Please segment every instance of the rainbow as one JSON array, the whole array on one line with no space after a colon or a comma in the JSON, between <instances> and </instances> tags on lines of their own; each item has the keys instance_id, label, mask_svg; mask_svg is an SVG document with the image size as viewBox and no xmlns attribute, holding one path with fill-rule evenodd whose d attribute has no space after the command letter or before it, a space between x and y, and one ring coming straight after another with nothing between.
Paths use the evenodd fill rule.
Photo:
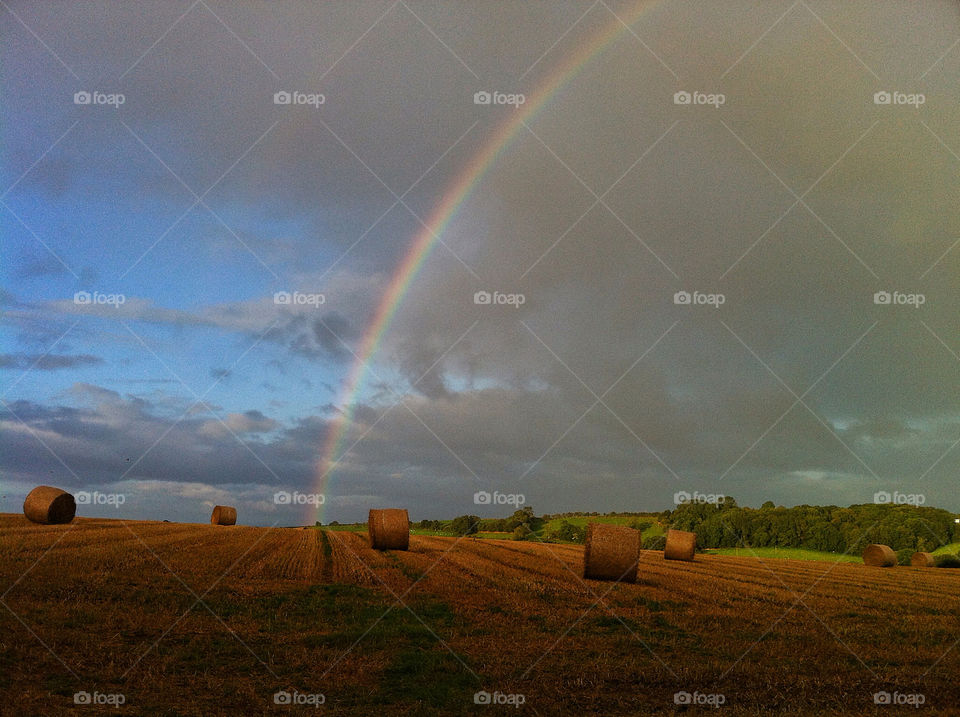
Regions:
<instances>
[{"instance_id":1,"label":"rainbow","mask_svg":"<svg viewBox=\"0 0 960 717\"><path fill-rule=\"evenodd\" d=\"M437 240L457 214L459 209L502 152L518 135L524 124L538 113L562 87L579 74L586 64L625 32L647 10L661 0L641 0L625 18L613 17L610 23L566 59L524 103L516 109L466 165L435 207L393 275L355 354L355 361L347 378L340 402L342 409L333 420L315 471L316 492L326 495L330 478L337 465L341 443L352 421L354 407L369 366L381 340L412 283ZM322 504L308 520L322 520L324 508Z\"/></svg>"}]
</instances>

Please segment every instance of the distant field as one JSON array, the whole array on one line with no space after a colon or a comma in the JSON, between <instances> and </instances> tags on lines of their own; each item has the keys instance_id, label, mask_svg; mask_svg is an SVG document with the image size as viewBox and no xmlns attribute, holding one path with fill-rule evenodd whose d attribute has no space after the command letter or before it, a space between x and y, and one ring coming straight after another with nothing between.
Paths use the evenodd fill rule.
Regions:
<instances>
[{"instance_id":1,"label":"distant field","mask_svg":"<svg viewBox=\"0 0 960 717\"><path fill-rule=\"evenodd\" d=\"M842 554L795 548L778 548L764 547L762 548L730 548L710 549L708 554L741 557L773 558L782 559L862 563L861 555Z\"/></svg>"},{"instance_id":2,"label":"distant field","mask_svg":"<svg viewBox=\"0 0 960 717\"><path fill-rule=\"evenodd\" d=\"M360 532L81 519L68 526L36 526L17 515L0 515L0 714L34 715L106 713L93 707L74 708L73 694L82 691L124 695L127 703L110 714L207 715L283 713L272 704L277 691L324 695L326 713L342 715L579 714L631 715L674 712L674 693L723 694L723 714L877 714L872 695L879 690L924 693L926 713L956 714L960 652L955 648L960 620L960 570L870 568L854 563L701 555L692 563L665 561L660 552L642 551L637 585L582 580L581 546L413 535L407 552L371 550ZM477 690L524 696L525 707L508 711L473 704Z\"/></svg>"},{"instance_id":3,"label":"distant field","mask_svg":"<svg viewBox=\"0 0 960 717\"><path fill-rule=\"evenodd\" d=\"M643 538L661 535L665 532L663 527L659 524L656 517L646 514L634 514L625 516L575 516L564 518L553 518L544 524L544 534L557 530L564 521L578 527L585 527L589 522L605 523L621 525L629 525L635 521L652 523L651 527L643 531Z\"/></svg>"}]
</instances>

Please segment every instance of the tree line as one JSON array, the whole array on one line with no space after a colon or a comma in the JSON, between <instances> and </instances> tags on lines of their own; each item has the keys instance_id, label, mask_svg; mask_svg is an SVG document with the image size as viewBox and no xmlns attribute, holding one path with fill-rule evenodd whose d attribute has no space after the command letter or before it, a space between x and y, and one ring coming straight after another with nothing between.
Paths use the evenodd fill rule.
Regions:
<instances>
[{"instance_id":1,"label":"tree line","mask_svg":"<svg viewBox=\"0 0 960 717\"><path fill-rule=\"evenodd\" d=\"M720 504L695 503L685 504L661 514L661 521L673 528L696 532L698 548L749 547L793 547L829 552L858 554L869 543L887 544L896 551L930 551L960 539L960 526L954 522L955 514L939 508L886 504L859 504L846 507L801 505L788 508L767 502L758 509L739 507L734 499L728 497Z\"/></svg>"},{"instance_id":2,"label":"tree line","mask_svg":"<svg viewBox=\"0 0 960 717\"><path fill-rule=\"evenodd\" d=\"M501 532L510 533L513 539L520 540L526 540L533 532L541 529L544 519L536 516L531 505L517 510L509 517L500 519L496 518L483 519L473 515L461 515L449 521L431 520L423 520L411 525L421 529L432 530L451 533L458 536L472 535L481 532Z\"/></svg>"}]
</instances>

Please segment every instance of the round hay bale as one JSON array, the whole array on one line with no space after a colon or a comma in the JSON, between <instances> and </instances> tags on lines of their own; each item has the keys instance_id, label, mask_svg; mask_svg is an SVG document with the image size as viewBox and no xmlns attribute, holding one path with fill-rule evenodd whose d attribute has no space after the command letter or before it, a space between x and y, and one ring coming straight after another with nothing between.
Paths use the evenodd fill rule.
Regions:
<instances>
[{"instance_id":1,"label":"round hay bale","mask_svg":"<svg viewBox=\"0 0 960 717\"><path fill-rule=\"evenodd\" d=\"M589 523L586 532L584 555L584 578L634 583L636 580L641 541L641 534L637 531L625 526L602 523Z\"/></svg>"},{"instance_id":2,"label":"round hay bale","mask_svg":"<svg viewBox=\"0 0 960 717\"><path fill-rule=\"evenodd\" d=\"M211 518L211 523L217 525L236 525L237 513L236 508L229 506L216 505L213 510Z\"/></svg>"},{"instance_id":3,"label":"round hay bale","mask_svg":"<svg viewBox=\"0 0 960 717\"><path fill-rule=\"evenodd\" d=\"M935 560L933 555L928 552L915 552L911 557L911 566L918 567L935 567Z\"/></svg>"},{"instance_id":4,"label":"round hay bale","mask_svg":"<svg viewBox=\"0 0 960 717\"><path fill-rule=\"evenodd\" d=\"M23 513L30 521L41 524L66 524L72 521L76 513L76 503L73 495L55 487L47 486L38 486L27 495L23 505Z\"/></svg>"},{"instance_id":5,"label":"round hay bale","mask_svg":"<svg viewBox=\"0 0 960 717\"><path fill-rule=\"evenodd\" d=\"M368 519L368 530L371 547L380 550L407 550L409 546L409 524L408 511L404 509L370 509Z\"/></svg>"},{"instance_id":6,"label":"round hay bale","mask_svg":"<svg viewBox=\"0 0 960 717\"><path fill-rule=\"evenodd\" d=\"M696 533L671 529L667 531L664 553L664 559L673 560L693 561L696 549Z\"/></svg>"},{"instance_id":7,"label":"round hay bale","mask_svg":"<svg viewBox=\"0 0 960 717\"><path fill-rule=\"evenodd\" d=\"M880 567L894 567L897 563L897 558L896 554L889 546L880 544L870 544L863 550L863 561L865 565Z\"/></svg>"}]
</instances>

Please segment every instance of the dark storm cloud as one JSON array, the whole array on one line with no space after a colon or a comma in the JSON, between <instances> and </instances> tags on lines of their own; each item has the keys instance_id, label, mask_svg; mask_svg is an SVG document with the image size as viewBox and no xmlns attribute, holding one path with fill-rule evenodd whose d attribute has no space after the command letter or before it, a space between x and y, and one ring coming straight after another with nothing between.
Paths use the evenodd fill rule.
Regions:
<instances>
[{"instance_id":1,"label":"dark storm cloud","mask_svg":"<svg viewBox=\"0 0 960 717\"><path fill-rule=\"evenodd\" d=\"M44 406L27 401L14 401L0 415L0 432L4 446L3 469L25 474L46 475L51 471L66 484L109 483L121 480L170 480L208 484L280 484L306 487L313 458L312 446L291 439L284 430L268 443L255 436L279 428L279 424L256 409L242 413L221 415L218 421L205 414L178 419L165 416L151 403L95 386L76 386L72 394L89 398L91 403L82 407L62 405ZM322 435L322 426L313 432Z\"/></svg>"},{"instance_id":2,"label":"dark storm cloud","mask_svg":"<svg viewBox=\"0 0 960 717\"><path fill-rule=\"evenodd\" d=\"M436 386L496 384L522 398L499 404L498 425L511 425L507 412L532 417L544 411L568 427L578 415L541 402L545 391L555 390L571 405L590 406L594 397L621 380L605 401L619 418L598 405L537 469L567 487L573 479L557 466L622 476L609 493L628 495L630 469L695 481L725 481L745 495L787 490L794 501L812 500L808 476L835 475L852 497L880 481L923 485L948 499L947 481L958 463L948 436L957 419L957 254L948 252L960 228L956 204L946 198L957 187L960 165L918 121L876 114L874 80L830 34L813 30L816 20L798 12L788 33L758 47L721 87L728 99L722 115L679 113L669 97L640 93L630 110L636 122L610 143L621 151L603 167L596 166L595 135L582 142L576 112L550 113L530 126L560 157L553 157L531 133L522 132L511 146L510 160L494 168L447 231L446 240L469 257L481 281L465 286L454 262L438 246L427 267L429 291L412 291L385 338L383 351L404 367L436 367L429 378ZM612 69L574 91L580 107L617 108L624 88L651 87L643 70L625 65L616 83ZM444 413L436 432L469 464L487 431L466 423ZM494 288L525 293L526 305L506 311L472 305L473 290ZM599 192L610 186L675 120L680 123L612 189L606 200L576 221L593 199L563 163ZM493 472L503 481L522 471L539 438L527 423L517 433L529 439ZM886 310L872 301L876 290L924 291L923 310ZM937 134L956 127L955 88L938 80L935 90L943 102L932 108ZM724 293L721 309L676 306L672 295L679 290ZM803 61L826 56L834 69L825 83L811 83ZM808 33L800 55L778 54L779 42L793 43L791 32ZM676 327L636 368L622 375L676 320ZM467 242L474 223L484 226L482 252ZM438 408L448 405L443 391L423 392ZM652 484L643 496L668 500L667 490ZM932 47L915 78L940 56ZM476 411L477 393L457 397ZM823 174L804 202L786 210ZM706 37L698 50L709 53L715 38ZM782 71L769 72L768 60L782 64ZM902 38L890 17L890 36ZM480 323L454 346L475 319Z\"/></svg>"},{"instance_id":3,"label":"dark storm cloud","mask_svg":"<svg viewBox=\"0 0 960 717\"><path fill-rule=\"evenodd\" d=\"M31 341L42 344L54 334L48 323L38 322L41 317L50 318L51 314L87 316L110 320L135 321L179 327L214 327L282 345L292 353L315 360L345 363L353 360L351 349L358 336L357 324L363 321L369 299L353 301L349 295L340 300L352 314L347 315L339 309L324 311L317 317L317 310L293 312L271 300L208 306L198 313L157 306L152 300L128 296L122 306L79 304L66 300L33 304L15 304L23 310L10 318L24 327L24 340L38 331ZM220 366L210 369L211 378L227 378L230 372ZM271 367L282 373L286 370L278 360L271 360ZM61 334L69 324L60 330Z\"/></svg>"},{"instance_id":4,"label":"dark storm cloud","mask_svg":"<svg viewBox=\"0 0 960 717\"><path fill-rule=\"evenodd\" d=\"M349 349L350 343L356 336L355 331L349 322L347 318L336 312L332 312L315 320L312 325L314 337L321 350L327 354L345 361L350 357Z\"/></svg>"},{"instance_id":5,"label":"dark storm cloud","mask_svg":"<svg viewBox=\"0 0 960 717\"><path fill-rule=\"evenodd\" d=\"M960 433L960 248L958 90L955 4L878 7L863 1L819 8L829 30L804 5L778 7L736 2L716 6L660 4L642 18L619 37L530 116L467 196L417 273L373 357L332 480L331 508L357 518L368 500L430 505L430 518L472 511L471 493L480 486L522 490L541 509L667 508L676 489L700 487L729 492L745 502L861 502L880 486L920 486L931 503L957 507L953 487L960 451L951 449ZM265 297L177 310L132 295L123 307L78 307L69 301L14 307L36 340L57 338L48 314L140 321L260 336L282 347L345 376L396 267L424 228L390 192L402 193L473 124L479 123L404 199L422 218L448 198L449 186L506 116L477 111L471 93L488 84L531 92L612 17L599 5L521 81L517 79L584 10L570 4L521 11L509 4L499 20L470 7L416 7L482 79L476 79L400 5L324 78L323 73L388 6L252 7L224 7L224 18L270 68L265 67L200 6L116 84L129 98L118 114L197 193L250 151L208 195L210 206L238 217L237 234L268 262L292 270L281 290L323 291L328 301L315 311L290 311ZM85 476L114 480L165 431L171 431L130 473L154 481L268 484L274 477L230 433L238 433L283 480L307 486L340 405L283 425L254 409L219 416L195 414L175 425L154 405L88 386L77 391L96 403L85 408L17 402L11 408ZM190 194L113 120L82 130L102 141L122 135L131 148L88 168L84 151L65 141L21 186L45 197L126 185L172 203ZM127 33L112 33L99 10L74 13L71 33L52 9L17 8L84 77L120 78L177 17L172 11L120 16ZM40 65L56 79L43 96L19 79L15 88L44 112L36 134L10 158L23 170L73 121L76 107L49 99L78 89L63 70ZM3 422L6 467L21 474L63 470L10 415ZM327 94L321 109L274 106L273 91L293 88ZM895 88L928 96L921 110L873 104L875 91ZM723 92L723 108L674 105L677 90ZM922 292L923 307L875 305L876 291ZM674 304L677 291L723 294L720 308ZM476 305L476 291L523 294L522 306ZM44 50L17 31L12 51L52 65ZM17 109L10 126L34 127ZM327 375L300 379L334 388ZM610 3L625 17L632 4Z\"/></svg>"},{"instance_id":6,"label":"dark storm cloud","mask_svg":"<svg viewBox=\"0 0 960 717\"><path fill-rule=\"evenodd\" d=\"M284 313L280 323L271 328L266 334L266 339L284 346L295 354L315 360L329 360L342 364L351 360L350 341L356 338L355 330L347 318L337 312L327 312L323 316L313 317L305 313L293 314Z\"/></svg>"}]
</instances>

